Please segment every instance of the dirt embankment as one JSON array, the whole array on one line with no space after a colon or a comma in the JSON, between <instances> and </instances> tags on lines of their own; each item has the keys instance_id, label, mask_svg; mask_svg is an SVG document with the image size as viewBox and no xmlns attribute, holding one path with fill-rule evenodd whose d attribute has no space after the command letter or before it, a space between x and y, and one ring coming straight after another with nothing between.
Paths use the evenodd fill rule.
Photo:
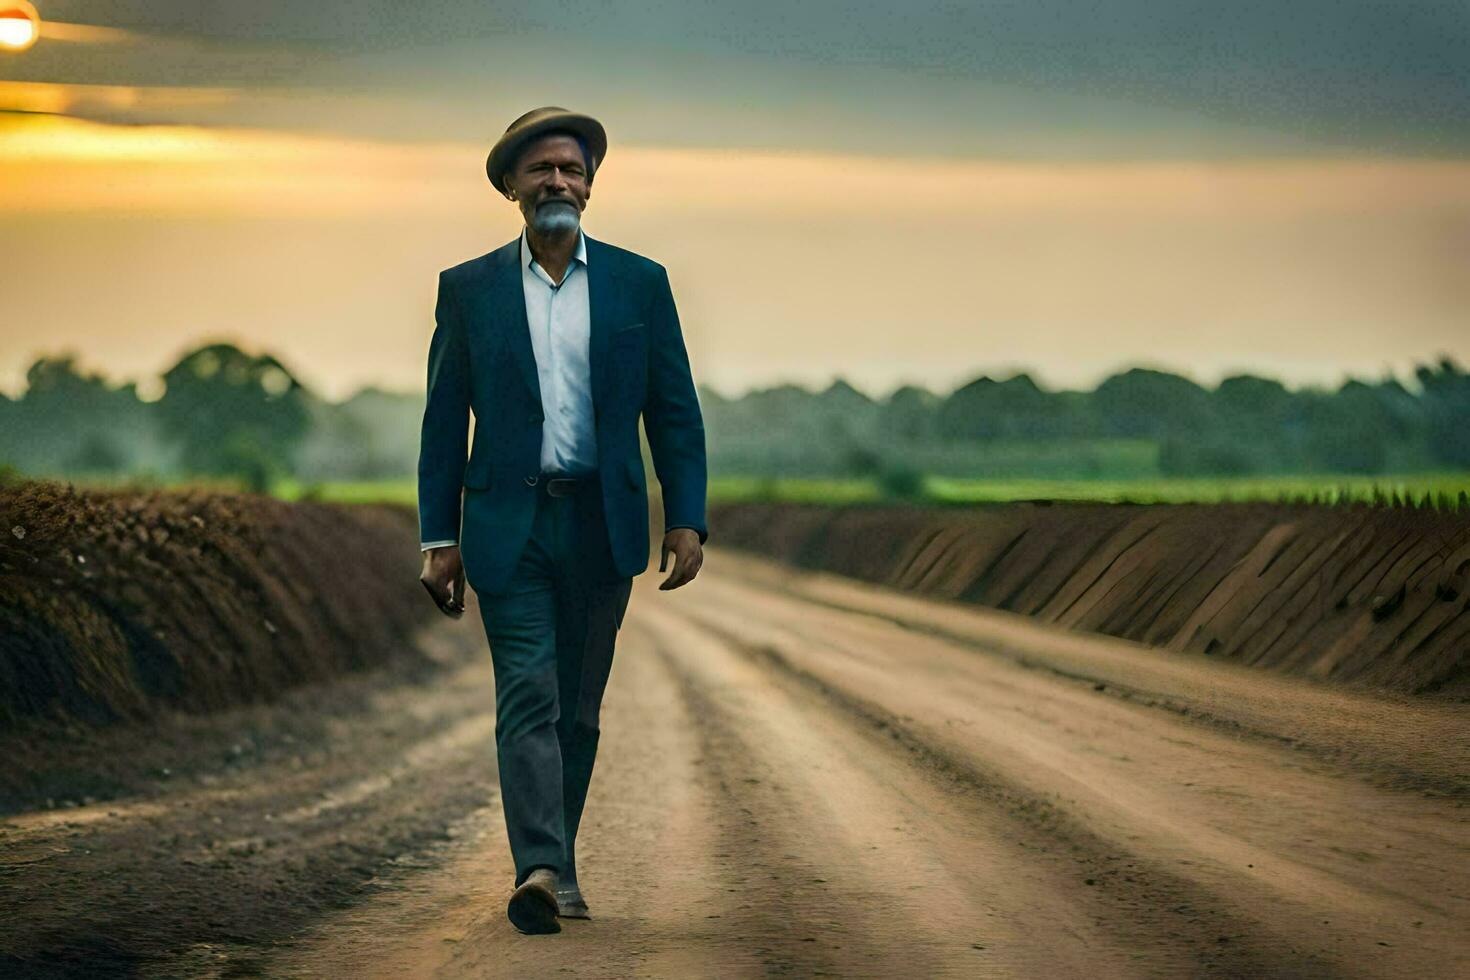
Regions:
<instances>
[{"instance_id":1,"label":"dirt embankment","mask_svg":"<svg viewBox=\"0 0 1470 980\"><path fill-rule=\"evenodd\" d=\"M1082 503L965 508L898 506L844 508L789 504L730 504L711 506L710 522L719 542L811 569L820 569L932 596L1009 610L1079 629L1104 633L1174 650L1193 651L1305 676L1406 693L1470 697L1470 514L1367 506L1337 507L1267 503L1131 506Z\"/></svg>"},{"instance_id":2,"label":"dirt embankment","mask_svg":"<svg viewBox=\"0 0 1470 980\"><path fill-rule=\"evenodd\" d=\"M259 496L196 492L80 492L56 482L28 482L0 488L0 735L30 728L142 720L166 709L202 713L235 704L267 701L300 684L422 654L411 641L413 630L438 613L416 584L419 557L415 515L405 507L290 504Z\"/></svg>"}]
</instances>

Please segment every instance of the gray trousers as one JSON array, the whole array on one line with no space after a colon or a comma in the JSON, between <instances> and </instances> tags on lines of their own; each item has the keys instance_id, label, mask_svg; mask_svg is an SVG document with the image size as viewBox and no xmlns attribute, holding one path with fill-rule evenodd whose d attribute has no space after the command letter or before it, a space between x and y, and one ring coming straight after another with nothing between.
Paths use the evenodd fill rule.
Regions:
<instances>
[{"instance_id":1,"label":"gray trousers","mask_svg":"<svg viewBox=\"0 0 1470 980\"><path fill-rule=\"evenodd\" d=\"M493 660L496 692L496 733L500 788L517 886L539 865L556 869L563 885L576 883L575 841L591 777L599 739L599 709L611 668L616 637L629 601L633 578L615 576L599 486L595 479L570 496L552 497L544 492L545 475L538 487L533 529L510 582L500 593L476 593Z\"/></svg>"}]
</instances>

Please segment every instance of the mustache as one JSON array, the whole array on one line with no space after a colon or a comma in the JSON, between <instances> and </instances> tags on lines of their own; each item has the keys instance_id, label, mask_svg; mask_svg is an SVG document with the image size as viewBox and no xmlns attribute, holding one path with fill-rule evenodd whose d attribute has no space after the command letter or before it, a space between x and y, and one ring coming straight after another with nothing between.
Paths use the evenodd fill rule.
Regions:
<instances>
[{"instance_id":1,"label":"mustache","mask_svg":"<svg viewBox=\"0 0 1470 980\"><path fill-rule=\"evenodd\" d=\"M575 208L575 202L569 199L556 198L544 200L538 203L537 207L539 208L554 204L564 204Z\"/></svg>"}]
</instances>

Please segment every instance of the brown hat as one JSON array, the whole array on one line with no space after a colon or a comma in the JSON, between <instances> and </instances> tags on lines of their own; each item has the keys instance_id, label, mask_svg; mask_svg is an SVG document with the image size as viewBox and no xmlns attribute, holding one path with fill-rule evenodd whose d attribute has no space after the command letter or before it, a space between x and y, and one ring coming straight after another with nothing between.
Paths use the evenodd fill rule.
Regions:
<instances>
[{"instance_id":1,"label":"brown hat","mask_svg":"<svg viewBox=\"0 0 1470 980\"><path fill-rule=\"evenodd\" d=\"M513 167L520 152L532 140L551 131L568 130L581 136L585 141L588 154L589 174L595 173L606 153L607 139L603 126L595 118L554 106L548 106L531 110L513 121L491 150L486 160L486 169L490 182L504 194L503 176Z\"/></svg>"}]
</instances>

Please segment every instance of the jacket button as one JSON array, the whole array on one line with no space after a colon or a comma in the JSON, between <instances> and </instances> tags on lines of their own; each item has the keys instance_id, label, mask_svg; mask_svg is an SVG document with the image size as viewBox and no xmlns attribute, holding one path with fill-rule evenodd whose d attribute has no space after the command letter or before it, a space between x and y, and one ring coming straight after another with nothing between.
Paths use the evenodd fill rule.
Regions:
<instances>
[{"instance_id":1,"label":"jacket button","mask_svg":"<svg viewBox=\"0 0 1470 980\"><path fill-rule=\"evenodd\" d=\"M529 486L535 486L538 481L538 476L524 476L524 482Z\"/></svg>"}]
</instances>

